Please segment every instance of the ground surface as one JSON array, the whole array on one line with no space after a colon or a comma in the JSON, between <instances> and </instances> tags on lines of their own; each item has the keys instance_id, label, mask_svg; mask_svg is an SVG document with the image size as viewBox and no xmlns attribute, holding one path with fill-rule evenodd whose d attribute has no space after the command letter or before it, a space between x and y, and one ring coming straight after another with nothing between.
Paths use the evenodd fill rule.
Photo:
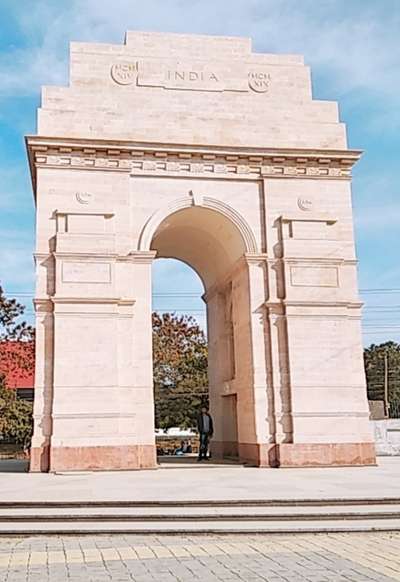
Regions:
<instances>
[{"instance_id":1,"label":"ground surface","mask_svg":"<svg viewBox=\"0 0 400 582\"><path fill-rule=\"evenodd\" d=\"M68 537L64 536L44 537L0 538L0 582L101 582L105 581L118 582L128 581L145 582L191 582L198 580L205 582L262 582L325 582L400 581L400 533L372 533L352 534L323 534L212 536L152 536L146 537L129 535Z\"/></svg>"},{"instance_id":2,"label":"ground surface","mask_svg":"<svg viewBox=\"0 0 400 582\"><path fill-rule=\"evenodd\" d=\"M17 461L0 461L0 501L87 501L98 500L102 501L179 500L282 499L364 498L375 497L400 497L400 457L380 457L376 467L321 468L317 469L258 469L232 465L195 464L166 464L162 469L142 471L46 474L30 474L16 471L24 468L24 464Z\"/></svg>"}]
</instances>

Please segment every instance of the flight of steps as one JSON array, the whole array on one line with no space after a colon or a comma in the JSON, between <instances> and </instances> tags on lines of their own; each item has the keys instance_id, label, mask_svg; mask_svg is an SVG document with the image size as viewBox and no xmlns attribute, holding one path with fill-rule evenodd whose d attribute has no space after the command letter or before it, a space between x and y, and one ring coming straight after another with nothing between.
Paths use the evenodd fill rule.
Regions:
<instances>
[{"instance_id":1,"label":"flight of steps","mask_svg":"<svg viewBox=\"0 0 400 582\"><path fill-rule=\"evenodd\" d=\"M157 502L47 502L0 502L0 535L38 534L127 533L153 534L160 533L275 533L302 532L400 530L400 498L384 498L380 499L351 499L299 500L295 501L281 500L260 500Z\"/></svg>"}]
</instances>

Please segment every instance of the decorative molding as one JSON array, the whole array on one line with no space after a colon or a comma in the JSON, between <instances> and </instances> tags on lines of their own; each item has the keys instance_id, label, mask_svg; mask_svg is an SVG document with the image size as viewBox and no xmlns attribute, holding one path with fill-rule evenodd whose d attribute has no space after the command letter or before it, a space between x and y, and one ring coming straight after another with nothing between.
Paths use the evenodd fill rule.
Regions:
<instances>
[{"instance_id":1,"label":"decorative molding","mask_svg":"<svg viewBox=\"0 0 400 582\"><path fill-rule=\"evenodd\" d=\"M79 411L75 413L53 413L52 416L53 419L63 419L74 420L83 418L88 419L104 419L137 418L138 413L127 413L118 411L109 413L95 412L84 413ZM131 436L136 435L134 432Z\"/></svg>"},{"instance_id":2,"label":"decorative molding","mask_svg":"<svg viewBox=\"0 0 400 582\"><path fill-rule=\"evenodd\" d=\"M307 264L305 265L325 264L330 265L357 266L359 262L355 259L348 259L333 257L312 257L308 256L304 257L302 256L290 257L284 256L286 257L269 257L267 260L268 264L272 266L283 264L291 265L295 265L299 264L302 265Z\"/></svg>"},{"instance_id":3,"label":"decorative molding","mask_svg":"<svg viewBox=\"0 0 400 582\"><path fill-rule=\"evenodd\" d=\"M54 217L74 215L75 216L102 216L106 218L110 218L114 217L115 213L111 211L105 211L95 210L95 211L88 209L89 210L83 209L78 211L77 209L71 210L60 210L56 209L53 213Z\"/></svg>"},{"instance_id":4,"label":"decorative molding","mask_svg":"<svg viewBox=\"0 0 400 582\"><path fill-rule=\"evenodd\" d=\"M145 250L140 250L138 251L133 251L128 254L129 255L119 256L117 259L118 262L130 262L138 264L151 264L155 259L157 255L157 251Z\"/></svg>"},{"instance_id":5,"label":"decorative molding","mask_svg":"<svg viewBox=\"0 0 400 582\"><path fill-rule=\"evenodd\" d=\"M55 304L110 304L122 306L133 306L135 303L135 299L125 299L118 297L67 297L55 296L48 299Z\"/></svg>"},{"instance_id":6,"label":"decorative molding","mask_svg":"<svg viewBox=\"0 0 400 582\"><path fill-rule=\"evenodd\" d=\"M34 298L33 301L34 309L36 313L52 313L54 309L53 303L52 302L50 298Z\"/></svg>"},{"instance_id":7,"label":"decorative molding","mask_svg":"<svg viewBox=\"0 0 400 582\"><path fill-rule=\"evenodd\" d=\"M44 138L37 136L28 136L26 140L31 168L34 182L37 167L63 168L83 170L96 170L128 173L132 175L151 176L174 176L245 180L272 178L341 179L348 180L351 176L351 169L361 156L361 152L357 150L332 150L257 148L231 147L232 148L176 145L172 144L134 143L122 141L109 141Z\"/></svg>"},{"instance_id":8,"label":"decorative molding","mask_svg":"<svg viewBox=\"0 0 400 582\"><path fill-rule=\"evenodd\" d=\"M95 252L81 251L83 252L69 251L67 252L61 251L53 252L48 255L52 256L57 259L76 259L78 260L93 259L93 262L100 261L104 260L104 259L113 261L118 259L119 255L116 253Z\"/></svg>"},{"instance_id":9,"label":"decorative molding","mask_svg":"<svg viewBox=\"0 0 400 582\"><path fill-rule=\"evenodd\" d=\"M245 253L244 258L245 262L250 265L259 265L263 264L267 262L267 254L265 253Z\"/></svg>"},{"instance_id":10,"label":"decorative molding","mask_svg":"<svg viewBox=\"0 0 400 582\"><path fill-rule=\"evenodd\" d=\"M332 225L339 221L330 214L311 214L305 213L303 214L294 214L282 215L280 218L282 222L321 222Z\"/></svg>"},{"instance_id":11,"label":"decorative molding","mask_svg":"<svg viewBox=\"0 0 400 582\"><path fill-rule=\"evenodd\" d=\"M213 210L221 214L236 226L242 236L247 253L258 253L257 243L252 230L246 221L237 211L227 204L211 197L196 195L196 206L200 206L207 209ZM144 226L139 238L138 247L138 251L149 251L154 234L162 221L170 215L180 210L192 207L194 204L194 195L190 191L187 196L176 199L172 201L155 212L149 218Z\"/></svg>"},{"instance_id":12,"label":"decorative molding","mask_svg":"<svg viewBox=\"0 0 400 582\"><path fill-rule=\"evenodd\" d=\"M337 300L331 301L311 300L313 299L303 301L299 300L273 300L271 301L267 300L264 302L264 306L269 309L280 309L288 307L308 307L324 307L322 308L330 307L350 309L361 309L363 305L363 302L357 301L343 301ZM281 315L287 315L286 312ZM305 316L309 318L309 315Z\"/></svg>"},{"instance_id":13,"label":"decorative molding","mask_svg":"<svg viewBox=\"0 0 400 582\"><path fill-rule=\"evenodd\" d=\"M370 411L365 412L357 411L353 412L341 411L331 411L327 412L323 411L317 411L313 412L292 412L292 416L296 418L344 418L370 418Z\"/></svg>"}]
</instances>

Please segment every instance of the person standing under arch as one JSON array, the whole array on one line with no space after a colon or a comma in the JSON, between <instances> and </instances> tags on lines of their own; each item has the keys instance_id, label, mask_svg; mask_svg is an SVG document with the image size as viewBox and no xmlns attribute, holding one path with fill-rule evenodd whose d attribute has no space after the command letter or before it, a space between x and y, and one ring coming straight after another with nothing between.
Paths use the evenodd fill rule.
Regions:
<instances>
[{"instance_id":1,"label":"person standing under arch","mask_svg":"<svg viewBox=\"0 0 400 582\"><path fill-rule=\"evenodd\" d=\"M197 426L199 434L200 441L199 446L199 451L198 462L210 459L207 455L208 451L210 437L211 439L213 435L213 421L207 407L203 406L200 413L197 418Z\"/></svg>"}]
</instances>

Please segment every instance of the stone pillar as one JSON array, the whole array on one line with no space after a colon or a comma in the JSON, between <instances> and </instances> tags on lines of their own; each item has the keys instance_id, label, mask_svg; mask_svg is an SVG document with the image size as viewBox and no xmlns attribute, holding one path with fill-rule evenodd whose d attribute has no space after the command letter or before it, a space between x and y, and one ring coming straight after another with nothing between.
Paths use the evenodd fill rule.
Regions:
<instances>
[{"instance_id":1,"label":"stone pillar","mask_svg":"<svg viewBox=\"0 0 400 582\"><path fill-rule=\"evenodd\" d=\"M119 373L120 385L129 387L131 404L131 408L135 415L135 432L134 437L138 452L138 468L153 468L157 466L155 438L153 368L152 331L152 263L156 256L156 251L140 251L131 253L126 260L119 260L120 267L130 270L130 276L121 277L126 283L132 287L132 292L135 302L131 333L132 351L126 350L120 338L120 350L124 352L126 357L120 361ZM132 372L127 364L130 356L131 360Z\"/></svg>"},{"instance_id":2,"label":"stone pillar","mask_svg":"<svg viewBox=\"0 0 400 582\"><path fill-rule=\"evenodd\" d=\"M242 371L238 379L239 453L240 459L258 466L274 466L274 453L273 438L269 421L270 415L270 395L271 387L268 380L266 337L265 333L264 306L266 294L266 256L247 254L243 261L243 268L237 273L234 297L235 331L237 350L240 359L238 365Z\"/></svg>"},{"instance_id":3,"label":"stone pillar","mask_svg":"<svg viewBox=\"0 0 400 582\"><path fill-rule=\"evenodd\" d=\"M62 252L54 252L55 272L55 284L51 299L36 302L38 323L35 410L35 428L32 452L31 471L101 470L151 468L156 466L152 369L151 303L151 263L156 253L135 253L124 257L109 253L67 252L68 242L64 237Z\"/></svg>"},{"instance_id":4,"label":"stone pillar","mask_svg":"<svg viewBox=\"0 0 400 582\"><path fill-rule=\"evenodd\" d=\"M238 454L239 460L258 466L274 466L274 449L272 429L269 420L272 416L270 397L271 387L268 380L267 357L264 312L266 276L265 269L265 255L248 255L241 258L229 277L217 286L218 290L206 294L208 309L209 360L210 403L215 422L215 431L212 447L213 452L219 456L232 456ZM230 317L233 323L233 331L226 316L229 300L232 304ZM233 348L229 349L229 334L233 332ZM235 357L234 366L229 359Z\"/></svg>"},{"instance_id":5,"label":"stone pillar","mask_svg":"<svg viewBox=\"0 0 400 582\"><path fill-rule=\"evenodd\" d=\"M275 248L276 258L269 261L269 292L266 309L271 351L271 376L273 384L275 425L276 459L278 466L303 466L366 465L375 463L373 437L370 425L363 366L362 351L360 303L357 294L356 262L351 256L344 258L339 255L351 247L338 246L337 220L330 215L306 216L296 214L281 217L278 228L279 243Z\"/></svg>"},{"instance_id":6,"label":"stone pillar","mask_svg":"<svg viewBox=\"0 0 400 582\"><path fill-rule=\"evenodd\" d=\"M34 428L30 453L30 472L44 472L49 470L52 427L53 383L54 339L54 327L53 304L49 297L54 291L54 259L52 255L47 253L35 253L36 275L36 298L34 302L36 317L35 362L35 393L33 414Z\"/></svg>"},{"instance_id":7,"label":"stone pillar","mask_svg":"<svg viewBox=\"0 0 400 582\"><path fill-rule=\"evenodd\" d=\"M53 373L53 307L51 301L41 300L35 300L36 317L35 366L35 392L33 416L34 420L34 431L32 439L30 454L30 472L45 472L49 470L51 438L52 430Z\"/></svg>"},{"instance_id":8,"label":"stone pillar","mask_svg":"<svg viewBox=\"0 0 400 582\"><path fill-rule=\"evenodd\" d=\"M213 417L214 423L214 435L211 444L211 449L213 457L218 457L222 458L226 452L226 448L224 442L224 416L222 396L228 385L229 387L227 373L229 365L226 360L225 314L225 298L223 293L218 290L214 289L203 296L207 304L207 323L208 345L208 373L209 389L210 411Z\"/></svg>"},{"instance_id":9,"label":"stone pillar","mask_svg":"<svg viewBox=\"0 0 400 582\"><path fill-rule=\"evenodd\" d=\"M265 338L268 355L269 380L270 384L270 412L269 421L272 440L275 444L275 464L278 465L279 445L285 443L291 443L293 439L293 434L291 404L291 395L290 372L288 352L288 333L285 307L281 299L283 291L284 278L281 261L267 260L268 299L265 305Z\"/></svg>"}]
</instances>

